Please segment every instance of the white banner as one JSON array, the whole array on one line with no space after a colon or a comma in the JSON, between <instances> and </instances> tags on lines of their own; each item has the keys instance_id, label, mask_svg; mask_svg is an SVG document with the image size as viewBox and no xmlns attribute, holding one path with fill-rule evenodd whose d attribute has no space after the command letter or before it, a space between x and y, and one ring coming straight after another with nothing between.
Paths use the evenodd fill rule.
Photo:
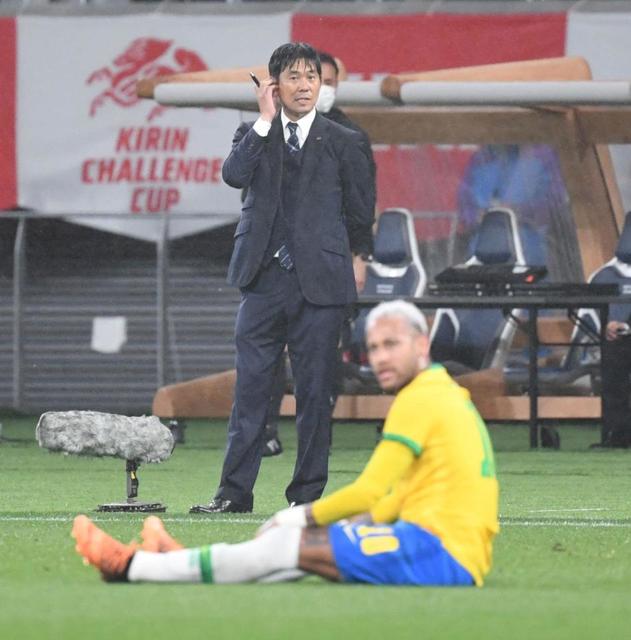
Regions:
<instances>
[{"instance_id":1,"label":"white banner","mask_svg":"<svg viewBox=\"0 0 631 640\"><path fill-rule=\"evenodd\" d=\"M631 80L631 13L592 13L570 12L568 19L566 50L567 55L576 55L584 57L590 64L594 78L600 80ZM627 145L611 145L610 147L618 184L622 197L625 210L631 210L631 148Z\"/></svg>"},{"instance_id":2,"label":"white banner","mask_svg":"<svg viewBox=\"0 0 631 640\"><path fill-rule=\"evenodd\" d=\"M155 213L171 212L170 235L176 237L221 225L237 217L240 210L240 193L221 181L221 166L230 149L232 136L240 120L251 115L231 110L163 108L151 100L139 100L135 95L135 83L140 78L188 71L265 64L274 48L290 39L290 13L261 16L196 16L146 15L111 17L47 17L21 16L18 20L18 204L45 213L138 213L138 219L81 216L81 223L145 239L155 239L160 230ZM174 214L209 213L209 218L179 218Z\"/></svg>"}]
</instances>

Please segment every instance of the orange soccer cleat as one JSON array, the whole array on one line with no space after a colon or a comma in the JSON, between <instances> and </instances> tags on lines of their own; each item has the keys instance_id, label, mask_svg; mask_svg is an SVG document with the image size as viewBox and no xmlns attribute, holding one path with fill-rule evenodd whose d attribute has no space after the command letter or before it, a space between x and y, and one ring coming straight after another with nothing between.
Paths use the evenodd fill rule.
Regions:
<instances>
[{"instance_id":1,"label":"orange soccer cleat","mask_svg":"<svg viewBox=\"0 0 631 640\"><path fill-rule=\"evenodd\" d=\"M76 550L84 558L84 563L93 565L100 571L103 580L110 582L127 580L127 571L131 560L138 547L135 543L126 545L114 539L99 528L85 515L75 517L71 535L76 541Z\"/></svg>"},{"instance_id":2,"label":"orange soccer cleat","mask_svg":"<svg viewBox=\"0 0 631 640\"><path fill-rule=\"evenodd\" d=\"M157 552L161 553L183 549L184 547L167 532L161 519L156 516L150 516L145 519L143 529L141 533L143 541L141 547L142 551Z\"/></svg>"}]
</instances>

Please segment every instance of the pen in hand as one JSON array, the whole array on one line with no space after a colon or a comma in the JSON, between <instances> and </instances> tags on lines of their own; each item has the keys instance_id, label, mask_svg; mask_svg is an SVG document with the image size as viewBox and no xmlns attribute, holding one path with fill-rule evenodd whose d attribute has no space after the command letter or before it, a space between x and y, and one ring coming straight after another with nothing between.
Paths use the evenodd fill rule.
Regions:
<instances>
[{"instance_id":1,"label":"pen in hand","mask_svg":"<svg viewBox=\"0 0 631 640\"><path fill-rule=\"evenodd\" d=\"M260 87L260 82L257 77L253 72L249 72L249 74L253 81L257 87Z\"/></svg>"}]
</instances>

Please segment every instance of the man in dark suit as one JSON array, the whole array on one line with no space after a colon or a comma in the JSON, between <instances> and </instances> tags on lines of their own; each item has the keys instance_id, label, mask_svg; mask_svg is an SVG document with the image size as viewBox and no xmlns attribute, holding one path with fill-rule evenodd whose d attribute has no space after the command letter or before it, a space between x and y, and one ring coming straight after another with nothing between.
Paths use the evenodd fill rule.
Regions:
<instances>
[{"instance_id":1,"label":"man in dark suit","mask_svg":"<svg viewBox=\"0 0 631 640\"><path fill-rule=\"evenodd\" d=\"M335 99L340 76L340 61L327 52L319 50L318 53L321 65L321 85L316 106L317 111L326 118L359 133L361 137L360 143L363 151L367 156L371 169L373 182L376 177L376 164L373 156L370 139L366 132L346 115L342 110L335 106ZM278 429L281 404L286 390L288 377L288 370L285 357L280 359L274 377L275 381L272 390L267 418L263 456L268 457L278 455L283 451ZM342 377L341 353L338 353L338 367L335 386L331 399L332 412L336 402ZM351 330L346 326L346 331Z\"/></svg>"},{"instance_id":2,"label":"man in dark suit","mask_svg":"<svg viewBox=\"0 0 631 640\"><path fill-rule=\"evenodd\" d=\"M321 495L327 480L331 399L336 363L336 350L346 306L356 300L356 280L362 283L372 247L375 196L371 170L358 133L323 118L314 110L321 83L321 66L316 50L304 43L288 43L275 50L268 64L270 76L255 89L261 115L255 123L243 123L235 134L232 150L223 167L223 178L231 187L248 189L236 235L227 281L241 288L242 298L236 321L237 377L234 403L228 429L228 441L219 487L211 504L193 506L191 512L217 513L253 511L253 489L262 456L265 423L276 365L287 344L294 376L297 411L298 449L293 478L285 492L289 504L309 503ZM282 106L277 114L276 101Z\"/></svg>"},{"instance_id":3,"label":"man in dark suit","mask_svg":"<svg viewBox=\"0 0 631 640\"><path fill-rule=\"evenodd\" d=\"M594 449L628 449L631 445L631 410L630 406L631 390L631 329L629 325L631 318L626 321L618 319L608 321L606 329L606 341L601 345L602 369L602 418L601 441L590 446ZM613 315L622 315L618 309L613 309Z\"/></svg>"}]
</instances>

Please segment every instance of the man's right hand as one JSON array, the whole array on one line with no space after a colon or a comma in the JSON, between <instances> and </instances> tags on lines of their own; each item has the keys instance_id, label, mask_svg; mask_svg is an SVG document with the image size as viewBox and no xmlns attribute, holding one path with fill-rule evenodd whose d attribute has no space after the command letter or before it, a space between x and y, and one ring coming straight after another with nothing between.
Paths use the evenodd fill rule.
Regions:
<instances>
[{"instance_id":1,"label":"man's right hand","mask_svg":"<svg viewBox=\"0 0 631 640\"><path fill-rule=\"evenodd\" d=\"M359 255L353 256L353 268L357 292L360 293L363 291L365 285L367 268L367 262Z\"/></svg>"},{"instance_id":2,"label":"man's right hand","mask_svg":"<svg viewBox=\"0 0 631 640\"><path fill-rule=\"evenodd\" d=\"M267 78L260 82L260 86L255 88L255 91L259 107L260 114L262 119L272 123L277 111L277 101L278 85L276 81L271 78Z\"/></svg>"},{"instance_id":3,"label":"man's right hand","mask_svg":"<svg viewBox=\"0 0 631 640\"><path fill-rule=\"evenodd\" d=\"M613 341L617 340L620 336L625 335L629 335L630 331L630 327L627 323L616 321L611 321L607 323L606 332L606 337L608 341Z\"/></svg>"}]
</instances>

